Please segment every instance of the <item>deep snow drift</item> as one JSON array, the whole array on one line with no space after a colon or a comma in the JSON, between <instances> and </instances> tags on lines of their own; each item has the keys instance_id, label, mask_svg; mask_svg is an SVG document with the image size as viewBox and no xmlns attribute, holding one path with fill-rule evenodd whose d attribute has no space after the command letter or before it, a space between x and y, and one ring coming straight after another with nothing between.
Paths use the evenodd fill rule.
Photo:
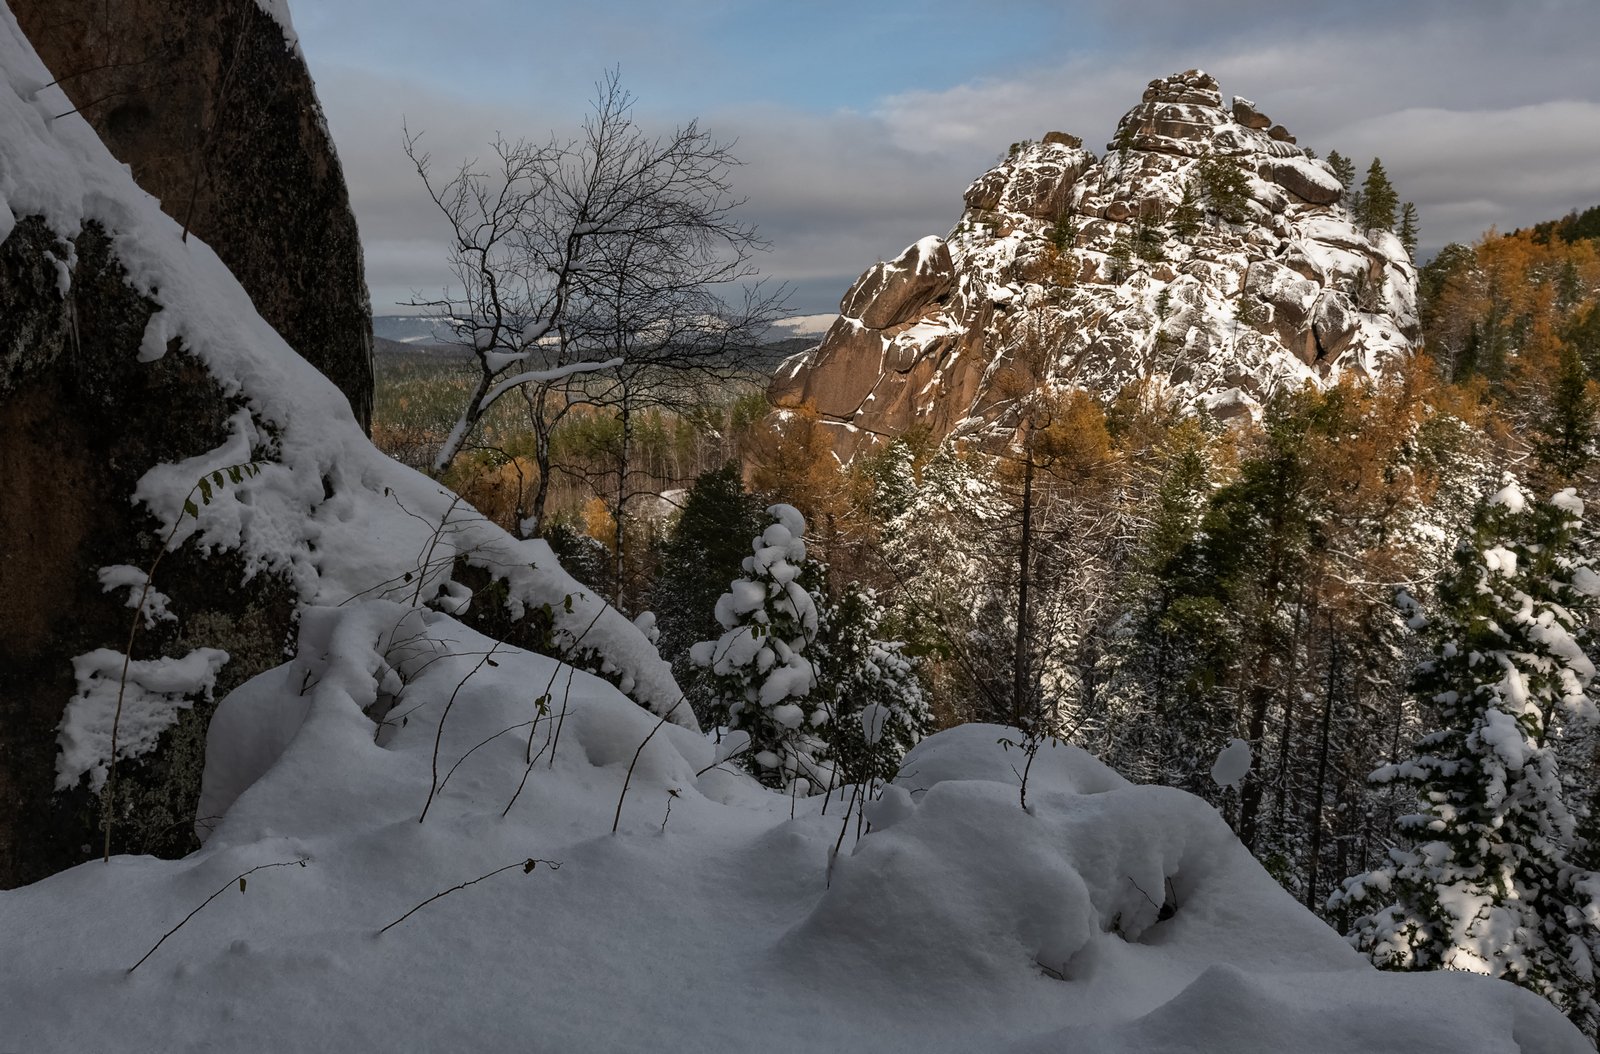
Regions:
<instances>
[{"instance_id":1,"label":"deep snow drift","mask_svg":"<svg viewBox=\"0 0 1600 1054\"><path fill-rule=\"evenodd\" d=\"M860 822L839 795L793 801L713 762L709 740L653 716L602 681L551 660L497 646L441 613L376 602L307 611L298 659L248 682L222 702L208 744L207 807L227 810L200 852L180 862L120 857L0 895L0 998L8 1046L31 1051L128 1050L373 1050L377 1049L1023 1051L1585 1051L1586 1041L1543 1001L1510 985L1466 974L1382 975L1278 888L1203 801L1170 789L1132 786L1076 748L1044 746L1029 771L1028 811L1019 804L1016 753L997 726L963 726L923 741ZM509 870L435 900L381 935L377 932L434 894L510 865ZM395 700L381 724L362 712L382 692ZM132 973L162 935L222 889ZM305 862L251 873L241 894L234 877L261 864Z\"/></svg>"},{"instance_id":2,"label":"deep snow drift","mask_svg":"<svg viewBox=\"0 0 1600 1054\"><path fill-rule=\"evenodd\" d=\"M1018 755L994 726L967 726L927 739L861 817L842 796L791 801L714 762L714 744L679 720L671 676L631 623L578 592L542 543L518 542L461 510L441 488L381 457L360 434L335 388L283 346L209 249L179 235L75 116L71 118L7 12L0 15L0 239L19 215L43 215L64 238L92 219L105 225L136 284L161 304L148 355L175 336L247 405L223 448L148 475L137 497L174 528L175 542L228 548L292 577L304 601L296 659L251 680L224 699L211 725L200 818L206 846L181 862L129 857L84 865L0 898L0 1048L34 1052L121 1050L977 1051L1585 1051L1588 1044L1545 1003L1512 986L1467 975L1383 976L1273 884L1205 803L1176 791L1132 786L1077 750L1045 746L1029 770L1028 811L1019 804ZM513 604L552 603L571 637L598 651L621 686L478 636L446 613L462 600L446 579L457 554L509 575ZM182 518L194 479L249 461L261 468ZM96 767L93 714L83 713L72 766ZM171 680L141 669L151 708Z\"/></svg>"}]
</instances>

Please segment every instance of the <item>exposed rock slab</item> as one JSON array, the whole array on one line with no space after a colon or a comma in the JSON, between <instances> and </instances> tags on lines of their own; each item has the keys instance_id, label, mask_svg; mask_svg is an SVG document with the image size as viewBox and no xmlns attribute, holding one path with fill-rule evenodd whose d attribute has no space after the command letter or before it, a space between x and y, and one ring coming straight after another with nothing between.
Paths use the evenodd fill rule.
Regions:
<instances>
[{"instance_id":1,"label":"exposed rock slab","mask_svg":"<svg viewBox=\"0 0 1600 1054\"><path fill-rule=\"evenodd\" d=\"M433 482L386 457L365 437L342 392L289 347L210 247L183 234L79 117L0 4L0 594L9 600L0 610L0 888L23 884L100 854L103 801L111 800L112 852L180 856L195 844L196 811L211 702L248 677L282 663L312 610L332 618L357 595L447 610L506 639L563 654L671 722L694 726L671 672L632 623L567 576L544 541L512 539ZM400 688L379 663L343 688L360 744L378 732L367 708ZM378 642L346 637L323 645L361 656ZM136 615L145 581L161 596ZM181 672L197 656L204 679ZM115 756L115 794L104 791ZM133 709L117 709L130 684Z\"/></svg>"}]
</instances>

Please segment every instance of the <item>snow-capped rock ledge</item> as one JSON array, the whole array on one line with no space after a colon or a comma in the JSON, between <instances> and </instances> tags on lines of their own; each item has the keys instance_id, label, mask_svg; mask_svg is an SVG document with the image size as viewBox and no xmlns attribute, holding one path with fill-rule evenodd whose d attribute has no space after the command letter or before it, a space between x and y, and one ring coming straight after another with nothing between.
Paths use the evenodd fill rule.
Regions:
<instances>
[{"instance_id":1,"label":"snow-capped rock ledge","mask_svg":"<svg viewBox=\"0 0 1600 1054\"><path fill-rule=\"evenodd\" d=\"M1080 386L1109 397L1136 380L1149 379L1180 404L1248 414L1281 387L1374 376L1409 353L1418 334L1415 270L1397 238L1386 232L1363 232L1338 203L1341 187L1330 170L1242 97L1225 106L1214 79L1198 70L1152 82L1099 159L1063 132L1020 144L966 190L964 215L946 239L924 238L895 260L868 270L842 298L841 316L818 347L787 360L771 387L772 400L783 409L810 405L835 431L836 448L846 457L861 445L926 426L936 436L978 433L1002 425L1018 391L1042 385ZM1218 161L1237 169L1248 191L1234 222L1201 222L1191 235L1174 232L1186 193L1200 185L1202 165ZM1119 265L1116 246L1137 241L1141 230L1150 242ZM1034 361L1018 361L1017 349L1030 343L1044 347Z\"/></svg>"}]
</instances>

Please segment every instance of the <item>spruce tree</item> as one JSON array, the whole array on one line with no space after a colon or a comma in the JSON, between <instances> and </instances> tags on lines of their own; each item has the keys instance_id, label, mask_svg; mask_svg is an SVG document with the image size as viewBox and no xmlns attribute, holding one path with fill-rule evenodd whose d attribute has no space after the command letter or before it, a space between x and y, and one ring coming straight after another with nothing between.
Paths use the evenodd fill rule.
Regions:
<instances>
[{"instance_id":1,"label":"spruce tree","mask_svg":"<svg viewBox=\"0 0 1600 1054\"><path fill-rule=\"evenodd\" d=\"M1159 262L1164 259L1163 241L1164 237L1161 225L1153 219L1142 213L1134 222L1132 236L1133 252L1140 259L1153 262Z\"/></svg>"},{"instance_id":2,"label":"spruce tree","mask_svg":"<svg viewBox=\"0 0 1600 1054\"><path fill-rule=\"evenodd\" d=\"M1129 234L1123 233L1116 236L1107 253L1111 282L1118 283L1125 281L1131 272L1134 252L1133 240Z\"/></svg>"},{"instance_id":3,"label":"spruce tree","mask_svg":"<svg viewBox=\"0 0 1600 1054\"><path fill-rule=\"evenodd\" d=\"M1419 226L1417 212L1413 203L1405 202L1401 208L1398 236L1408 255L1414 257L1417 249L1419 233Z\"/></svg>"},{"instance_id":4,"label":"spruce tree","mask_svg":"<svg viewBox=\"0 0 1600 1054\"><path fill-rule=\"evenodd\" d=\"M1541 465L1563 482L1570 482L1595 458L1597 433L1596 419L1600 412L1600 405L1578 352L1569 346L1561 348L1559 367L1532 446Z\"/></svg>"},{"instance_id":5,"label":"spruce tree","mask_svg":"<svg viewBox=\"0 0 1600 1054\"><path fill-rule=\"evenodd\" d=\"M1197 166L1195 172L1201 194L1207 204L1208 212L1228 222L1237 223L1244 221L1250 195L1248 182L1242 169L1234 162L1213 156L1204 159Z\"/></svg>"},{"instance_id":6,"label":"spruce tree","mask_svg":"<svg viewBox=\"0 0 1600 1054\"><path fill-rule=\"evenodd\" d=\"M1390 182L1379 158L1373 158L1362 186L1361 201L1357 213L1358 220L1364 228L1370 231L1381 230L1393 230L1399 205L1398 195Z\"/></svg>"},{"instance_id":7,"label":"spruce tree","mask_svg":"<svg viewBox=\"0 0 1600 1054\"><path fill-rule=\"evenodd\" d=\"M1336 151L1330 151L1327 160L1335 176L1345 191L1349 191L1354 182L1356 171L1354 163L1350 159Z\"/></svg>"},{"instance_id":8,"label":"spruce tree","mask_svg":"<svg viewBox=\"0 0 1600 1054\"><path fill-rule=\"evenodd\" d=\"M1199 194L1194 179L1190 178L1184 182L1180 199L1169 216L1169 222L1173 235L1181 241L1188 242L1198 233L1202 219Z\"/></svg>"},{"instance_id":9,"label":"spruce tree","mask_svg":"<svg viewBox=\"0 0 1600 1054\"><path fill-rule=\"evenodd\" d=\"M844 783L892 779L904 754L932 729L932 717L918 671L921 662L908 652L906 643L882 639L887 613L872 591L852 582L838 601L825 607L814 653L821 688L833 717L823 729L829 761L836 765Z\"/></svg>"},{"instance_id":10,"label":"spruce tree","mask_svg":"<svg viewBox=\"0 0 1600 1054\"><path fill-rule=\"evenodd\" d=\"M1498 976L1540 993L1565 1012L1593 1039L1600 1019L1595 994L1594 956L1600 952L1600 876L1573 863L1586 856L1563 792L1555 743L1574 720L1590 721L1595 711L1588 692L1596 671L1577 642L1600 586L1581 543L1582 502L1568 489L1546 503L1530 503L1511 481L1479 508L1470 537L1456 551L1453 572L1440 588L1437 612L1424 628L1433 656L1419 668L1414 687L1423 703L1436 709L1440 728L1419 740L1415 754L1373 772L1375 784L1408 786L1417 792L1420 811L1399 820L1413 846L1391 850L1388 864L1345 881L1329 907L1357 912L1351 941L1380 967L1405 970L1456 969Z\"/></svg>"}]
</instances>

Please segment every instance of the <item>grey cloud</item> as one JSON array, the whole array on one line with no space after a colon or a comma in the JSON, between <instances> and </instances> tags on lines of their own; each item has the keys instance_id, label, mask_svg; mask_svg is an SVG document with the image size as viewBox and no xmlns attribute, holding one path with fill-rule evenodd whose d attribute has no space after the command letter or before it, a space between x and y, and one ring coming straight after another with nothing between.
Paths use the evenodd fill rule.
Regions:
<instances>
[{"instance_id":1,"label":"grey cloud","mask_svg":"<svg viewBox=\"0 0 1600 1054\"><path fill-rule=\"evenodd\" d=\"M1190 49L1158 48L1118 60L1084 59L998 81L976 82L941 92L910 92L885 101L883 111L897 142L938 141L951 150L977 151L980 142L1001 143L1001 130L1014 137L1059 128L1081 135L1092 148L1109 139L1117 119L1151 77L1198 65L1217 75L1224 92L1248 96L1321 154L1335 148L1361 162L1381 155L1402 196L1418 204L1426 246L1473 239L1489 224L1524 225L1600 201L1600 85L1589 73L1589 59L1566 61L1561 56L1588 48L1593 37L1575 43L1566 36L1546 54L1504 52L1505 42L1466 22L1439 26L1426 40L1346 31L1288 40L1270 47L1220 46L1204 57ZM1541 33L1562 38L1561 27L1544 26ZM1004 115L990 121L987 135L982 128L985 114Z\"/></svg>"},{"instance_id":2,"label":"grey cloud","mask_svg":"<svg viewBox=\"0 0 1600 1054\"><path fill-rule=\"evenodd\" d=\"M1487 225L1521 226L1600 202L1600 85L1589 54L1600 35L1600 3L1572 0L1514 5L1456 2L1331 4L1314 20L1302 6L1252 0L1195 5L1119 0L1075 5L1061 32L1071 42L1074 18L1112 41L1085 32L1078 52L1064 46L1058 62L932 90L909 91L863 103L864 110L817 115L779 106L712 105L699 113L716 136L738 140L736 190L749 199L748 213L774 245L762 269L797 286L796 310L829 311L854 275L927 233L944 233L959 216L961 190L1014 140L1061 128L1101 149L1149 79L1198 65L1218 76L1224 92L1247 95L1321 154L1335 148L1359 161L1381 154L1402 195L1420 207L1425 247L1476 237ZM337 69L318 78L364 231L375 304L381 312L415 288L431 291L443 283L444 231L398 147L403 114L443 166L480 152L493 131L541 138L551 128L573 128L582 113L542 110L535 104L491 104L448 96L417 82ZM651 83L628 82L647 96Z\"/></svg>"}]
</instances>

